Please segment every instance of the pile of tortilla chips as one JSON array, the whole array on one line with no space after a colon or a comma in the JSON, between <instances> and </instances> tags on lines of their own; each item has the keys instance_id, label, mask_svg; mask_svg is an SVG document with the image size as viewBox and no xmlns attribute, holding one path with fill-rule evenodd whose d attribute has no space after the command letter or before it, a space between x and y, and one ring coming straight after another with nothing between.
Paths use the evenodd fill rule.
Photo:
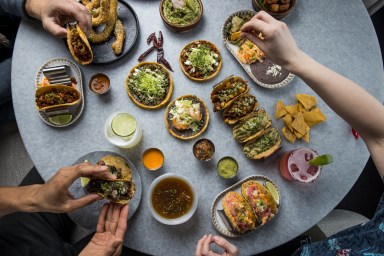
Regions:
<instances>
[{"instance_id":1,"label":"pile of tortilla chips","mask_svg":"<svg viewBox=\"0 0 384 256\"><path fill-rule=\"evenodd\" d=\"M282 118L285 124L285 125L282 129L282 133L289 142L294 143L298 139L302 139L309 144L310 138L310 128L326 120L326 117L320 110L316 105L316 97L306 94L295 94L298 101L297 104L293 105L285 106L283 102L280 100L277 102L275 116L276 120Z\"/></svg>"}]
</instances>

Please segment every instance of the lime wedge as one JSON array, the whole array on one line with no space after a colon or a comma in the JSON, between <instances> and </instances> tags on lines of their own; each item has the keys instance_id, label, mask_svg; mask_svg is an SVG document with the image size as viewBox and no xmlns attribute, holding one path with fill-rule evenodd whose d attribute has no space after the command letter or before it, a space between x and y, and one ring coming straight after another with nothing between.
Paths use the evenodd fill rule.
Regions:
<instances>
[{"instance_id":1,"label":"lime wedge","mask_svg":"<svg viewBox=\"0 0 384 256\"><path fill-rule=\"evenodd\" d=\"M268 182L266 182L266 186L269 191L271 192L272 196L276 202L277 203L279 203L279 194L276 188L272 183Z\"/></svg>"},{"instance_id":2,"label":"lime wedge","mask_svg":"<svg viewBox=\"0 0 384 256\"><path fill-rule=\"evenodd\" d=\"M111 125L112 131L117 135L122 137L126 137L134 133L136 129L137 125L137 123L134 117L129 114L125 113L120 113L113 118Z\"/></svg>"},{"instance_id":3,"label":"lime wedge","mask_svg":"<svg viewBox=\"0 0 384 256\"><path fill-rule=\"evenodd\" d=\"M324 155L318 156L308 162L309 165L316 166L321 166L329 164L333 162L333 158L332 155L328 154L326 154Z\"/></svg>"},{"instance_id":4,"label":"lime wedge","mask_svg":"<svg viewBox=\"0 0 384 256\"><path fill-rule=\"evenodd\" d=\"M89 178L85 177L80 177L81 185L82 187L86 187L90 180Z\"/></svg>"},{"instance_id":5,"label":"lime wedge","mask_svg":"<svg viewBox=\"0 0 384 256\"><path fill-rule=\"evenodd\" d=\"M58 125L64 125L69 123L72 119L72 115L70 114L60 114L62 115L58 115L52 116L48 118L51 123Z\"/></svg>"}]
</instances>

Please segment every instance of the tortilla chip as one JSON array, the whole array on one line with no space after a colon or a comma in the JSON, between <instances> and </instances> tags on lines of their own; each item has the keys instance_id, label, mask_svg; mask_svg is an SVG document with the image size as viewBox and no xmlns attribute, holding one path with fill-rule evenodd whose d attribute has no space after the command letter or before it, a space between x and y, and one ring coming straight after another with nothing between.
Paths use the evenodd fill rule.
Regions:
<instances>
[{"instance_id":1,"label":"tortilla chip","mask_svg":"<svg viewBox=\"0 0 384 256\"><path fill-rule=\"evenodd\" d=\"M307 124L311 127L316 125L326 120L326 116L322 113L318 107L315 108L308 112L304 113L303 114L304 119Z\"/></svg>"},{"instance_id":2,"label":"tortilla chip","mask_svg":"<svg viewBox=\"0 0 384 256\"><path fill-rule=\"evenodd\" d=\"M303 112L302 113L309 111L307 110L306 110L304 106L299 102L297 103L298 105L299 112Z\"/></svg>"},{"instance_id":3,"label":"tortilla chip","mask_svg":"<svg viewBox=\"0 0 384 256\"><path fill-rule=\"evenodd\" d=\"M282 132L284 136L287 140L293 144L296 140L296 137L294 133L288 129L285 125L282 129Z\"/></svg>"},{"instance_id":4,"label":"tortilla chip","mask_svg":"<svg viewBox=\"0 0 384 256\"><path fill-rule=\"evenodd\" d=\"M292 116L296 118L296 114L297 115L299 111L299 107L298 104L294 104L296 105L285 106L286 111Z\"/></svg>"},{"instance_id":5,"label":"tortilla chip","mask_svg":"<svg viewBox=\"0 0 384 256\"><path fill-rule=\"evenodd\" d=\"M296 117L292 123L291 125L292 127L293 128L302 135L304 135L307 131L309 128L307 124L306 124L303 117L303 114L300 112L299 111Z\"/></svg>"},{"instance_id":6,"label":"tortilla chip","mask_svg":"<svg viewBox=\"0 0 384 256\"><path fill-rule=\"evenodd\" d=\"M303 140L308 143L309 143L310 139L310 136L309 131L302 137L302 141Z\"/></svg>"},{"instance_id":7,"label":"tortilla chip","mask_svg":"<svg viewBox=\"0 0 384 256\"><path fill-rule=\"evenodd\" d=\"M293 121L293 119L291 115L290 114L286 114L282 119L287 127L287 129L288 127L290 131L293 132L293 129L291 125Z\"/></svg>"},{"instance_id":8,"label":"tortilla chip","mask_svg":"<svg viewBox=\"0 0 384 256\"><path fill-rule=\"evenodd\" d=\"M296 94L296 97L299 102L303 105L306 110L310 110L312 108L316 105L316 98L313 96L306 94Z\"/></svg>"},{"instance_id":9,"label":"tortilla chip","mask_svg":"<svg viewBox=\"0 0 384 256\"><path fill-rule=\"evenodd\" d=\"M279 100L276 105L275 119L277 120L283 116L287 114L287 111L286 111L284 103L280 100Z\"/></svg>"},{"instance_id":10,"label":"tortilla chip","mask_svg":"<svg viewBox=\"0 0 384 256\"><path fill-rule=\"evenodd\" d=\"M299 131L294 130L294 135L295 135L297 139L300 139L304 136L298 132Z\"/></svg>"}]
</instances>

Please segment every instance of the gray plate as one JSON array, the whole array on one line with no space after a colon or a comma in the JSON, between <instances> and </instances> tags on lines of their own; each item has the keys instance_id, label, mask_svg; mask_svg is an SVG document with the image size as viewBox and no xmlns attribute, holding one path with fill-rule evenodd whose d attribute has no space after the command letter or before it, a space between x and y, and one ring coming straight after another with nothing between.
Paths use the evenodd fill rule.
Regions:
<instances>
[{"instance_id":1,"label":"gray plate","mask_svg":"<svg viewBox=\"0 0 384 256\"><path fill-rule=\"evenodd\" d=\"M119 157L123 158L130 168L132 172L132 178L135 185L136 191L134 195L129 204L129 211L128 220L132 217L140 204L142 192L142 188L141 179L139 173L136 168L130 160L123 156L117 153L108 151L95 151L87 154L81 157L76 161L72 164L77 164L82 163L86 160L93 164L95 164L103 157L107 155L119 156ZM90 230L95 230L98 219L99 214L102 206L109 201L104 199L96 202L90 205L84 207L78 210L68 214L71 219L76 223L81 226ZM87 193L81 185L80 179L78 179L70 186L69 191L75 196L73 197L78 198L86 195Z\"/></svg>"},{"instance_id":2,"label":"gray plate","mask_svg":"<svg viewBox=\"0 0 384 256\"><path fill-rule=\"evenodd\" d=\"M279 211L281 203L281 195L276 184L266 177L261 175L252 175L238 182L219 193L214 200L211 209L211 218L213 225L218 232L228 237L238 237L244 234L232 230L231 226L228 222L227 218L223 214L222 200L227 192L231 191L235 191L241 194L241 185L245 182L251 180L255 180L265 186L266 182L269 182L274 185L279 195L279 199L280 200L276 201L277 205L277 211L274 217L263 225L256 227L256 229L243 233L245 234L257 230L275 218Z\"/></svg>"}]
</instances>

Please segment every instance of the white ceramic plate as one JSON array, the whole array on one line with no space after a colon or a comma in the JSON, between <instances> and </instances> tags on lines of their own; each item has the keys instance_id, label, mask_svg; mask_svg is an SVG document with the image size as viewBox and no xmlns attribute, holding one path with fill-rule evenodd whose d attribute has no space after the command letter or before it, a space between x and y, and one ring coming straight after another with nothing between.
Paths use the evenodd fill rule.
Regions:
<instances>
[{"instance_id":1,"label":"white ceramic plate","mask_svg":"<svg viewBox=\"0 0 384 256\"><path fill-rule=\"evenodd\" d=\"M241 185L245 182L251 180L255 180L265 186L266 182L270 182L273 186L274 185L278 193L279 197L277 201L276 200L277 206L277 211L274 217L266 223L272 220L278 213L280 208L281 196L277 186L268 178L264 176L258 175L252 175L238 182L219 193L215 198L212 205L211 210L211 218L213 225L218 232L225 236L230 237L238 237L242 235L241 233L234 231L230 227L230 225L224 216L219 212L223 210L222 204L222 200L227 192L232 191L237 192L241 194ZM251 231L244 233L245 234L256 230L265 225L265 224L259 226L255 229Z\"/></svg>"},{"instance_id":2,"label":"white ceramic plate","mask_svg":"<svg viewBox=\"0 0 384 256\"><path fill-rule=\"evenodd\" d=\"M128 220L132 217L140 204L142 193L142 188L141 179L139 173L136 168L130 160L123 156L117 153L108 151L95 151L87 154L81 157L73 163L73 165L85 162L87 159L90 163L95 164L103 157L107 155L119 156L119 157L123 158L130 168L132 173L132 179L135 186L135 193L129 204L129 211ZM109 201L104 199L96 202L90 205L84 207L78 210L68 214L71 219L76 223L81 226L90 230L95 230L99 215L100 212L103 205ZM71 186L69 190L75 198L78 198L86 195L87 193L81 185L80 179L77 179Z\"/></svg>"},{"instance_id":3,"label":"white ceramic plate","mask_svg":"<svg viewBox=\"0 0 384 256\"><path fill-rule=\"evenodd\" d=\"M239 59L238 59L236 54L239 47L239 46L233 44L228 41L226 34L225 28L227 23L231 22L232 18L235 16L251 15L252 16L256 15L257 12L249 10L241 10L243 11L238 11L231 14L225 21L222 28L222 38L224 43L227 48L247 73L252 80L257 84L265 88L272 89L280 88L286 86L293 80L294 76L291 72L282 82L275 84L267 84L260 81L252 74L250 65L243 64Z\"/></svg>"},{"instance_id":4,"label":"white ceramic plate","mask_svg":"<svg viewBox=\"0 0 384 256\"><path fill-rule=\"evenodd\" d=\"M84 108L84 97L83 86L82 75L80 70L78 66L73 62L65 58L56 58L49 60L42 65L39 69L36 75L35 84L36 90L44 77L43 70L48 67L58 66L63 65L68 65L70 72L69 76L75 78L77 82L77 89L80 93L81 97L81 102L77 112L73 115L72 119L69 123L62 125L55 124L49 121L49 119L45 111L38 111L40 117L44 123L53 127L66 127L76 122L82 113Z\"/></svg>"}]
</instances>

